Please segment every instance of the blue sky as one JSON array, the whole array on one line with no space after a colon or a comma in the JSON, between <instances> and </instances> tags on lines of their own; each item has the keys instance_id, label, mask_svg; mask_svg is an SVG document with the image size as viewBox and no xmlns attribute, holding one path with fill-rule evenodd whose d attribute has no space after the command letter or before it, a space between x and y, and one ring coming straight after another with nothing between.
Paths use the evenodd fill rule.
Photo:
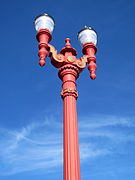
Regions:
<instances>
[{"instance_id":1,"label":"blue sky","mask_svg":"<svg viewBox=\"0 0 135 180\"><path fill-rule=\"evenodd\" d=\"M61 83L57 74L57 69L52 66L48 57L46 66L42 68L38 66L38 45L35 36L36 33L33 25L33 21L36 16L43 13L47 13L53 16L56 22L56 26L53 33L53 38L51 42L59 51L64 45L64 41L66 37L71 38L72 45L78 52L78 57L82 57L81 48L76 36L77 32L86 25L94 28L98 32L97 73L97 79L93 81L89 78L89 73L87 68L81 73L77 83L77 89L79 92L79 97L77 101L79 129L80 155L81 157L81 172L82 180L87 180L91 179L96 180L135 180L135 174L135 90L135 73L134 69L135 65L135 52L134 48L135 36L135 25L134 21L135 15L135 2L132 0L127 1L123 0L103 0L59 1L27 0L20 1L14 0L10 1L6 0L1 2L0 13L1 17L0 50L0 80L1 84L0 91L1 96L0 101L0 180L30 180L48 180L53 179L57 180L63 178L62 155L62 101L60 97Z\"/></svg>"}]
</instances>

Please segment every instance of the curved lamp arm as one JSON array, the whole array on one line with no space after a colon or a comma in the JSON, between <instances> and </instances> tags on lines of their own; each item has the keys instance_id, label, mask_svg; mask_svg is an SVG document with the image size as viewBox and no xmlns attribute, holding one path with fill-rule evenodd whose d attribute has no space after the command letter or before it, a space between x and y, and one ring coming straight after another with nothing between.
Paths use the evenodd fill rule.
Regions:
<instances>
[{"instance_id":1,"label":"curved lamp arm","mask_svg":"<svg viewBox=\"0 0 135 180\"><path fill-rule=\"evenodd\" d=\"M79 59L76 58L77 53L75 49L71 46L70 41L70 40L68 37L65 41L66 43L64 49L63 47L59 54L58 55L57 51L54 46L52 46L49 42L51 39L51 33L49 33L49 31L45 29L41 29L37 34L37 39L39 42L39 51L38 53L40 60L39 62L40 66L44 66L46 62L45 61L46 57L49 56L51 60L52 65L57 68L59 68L66 64L70 64L74 65L78 67L80 72L85 68L88 63L88 68L90 72L90 75L91 79L95 79L96 77L95 70L96 72L96 59L95 55L96 51L97 50L95 45L92 43L88 43L84 44L83 48L82 52L83 51L84 56Z\"/></svg>"}]
</instances>

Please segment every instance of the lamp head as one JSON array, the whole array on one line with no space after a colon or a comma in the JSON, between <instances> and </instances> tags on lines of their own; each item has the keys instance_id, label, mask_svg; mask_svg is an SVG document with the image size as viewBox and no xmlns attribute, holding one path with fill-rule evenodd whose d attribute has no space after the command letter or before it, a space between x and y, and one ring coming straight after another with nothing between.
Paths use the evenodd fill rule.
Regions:
<instances>
[{"instance_id":1,"label":"lamp head","mask_svg":"<svg viewBox=\"0 0 135 180\"><path fill-rule=\"evenodd\" d=\"M34 21L35 27L35 28L37 32L42 29L45 29L50 30L48 31L52 34L55 24L55 22L53 18L47 14L42 14L38 16L37 16Z\"/></svg>"},{"instance_id":2,"label":"lamp head","mask_svg":"<svg viewBox=\"0 0 135 180\"><path fill-rule=\"evenodd\" d=\"M82 46L87 43L93 43L95 46L97 43L97 34L95 30L90 27L85 26L83 29L78 32L77 36L79 41Z\"/></svg>"}]
</instances>

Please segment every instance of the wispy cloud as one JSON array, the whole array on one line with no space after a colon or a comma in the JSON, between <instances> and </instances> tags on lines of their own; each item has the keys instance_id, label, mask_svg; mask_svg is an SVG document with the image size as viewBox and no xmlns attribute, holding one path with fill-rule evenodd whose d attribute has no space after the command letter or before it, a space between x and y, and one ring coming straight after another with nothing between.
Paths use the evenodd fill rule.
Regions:
<instances>
[{"instance_id":1,"label":"wispy cloud","mask_svg":"<svg viewBox=\"0 0 135 180\"><path fill-rule=\"evenodd\" d=\"M62 126L59 122L58 124L55 116L53 120L48 121L49 117L46 117L44 121L37 122L37 121L19 129L12 130L6 129L0 129L1 138L0 141L0 175L9 175L18 173L26 171L38 170L43 169L47 172L48 171L55 167L55 170L62 165ZM118 153L113 151L113 147L119 142L119 146L127 142L135 140L135 136L134 133L129 133L129 129L135 127L133 119L115 117L113 116L89 116L80 118L79 129L80 146L81 162L85 164L85 160L89 160L90 158L94 158L100 156L104 156L113 153ZM100 143L103 141L105 143Z\"/></svg>"},{"instance_id":2,"label":"wispy cloud","mask_svg":"<svg viewBox=\"0 0 135 180\"><path fill-rule=\"evenodd\" d=\"M2 135L6 134L0 141L1 146L0 151L0 158L1 162L5 168L1 169L0 172L1 175L7 175L31 170L44 168L47 170L52 167L61 165L62 157L62 137L56 132L50 132L52 131L47 129L51 128L51 124L47 124L49 123L45 121L40 124L38 123L33 123L27 126L22 128L19 130L12 131L3 129L0 130Z\"/></svg>"},{"instance_id":3,"label":"wispy cloud","mask_svg":"<svg viewBox=\"0 0 135 180\"><path fill-rule=\"evenodd\" d=\"M97 147L93 147L93 145L89 143L81 143L80 146L81 159L86 160L90 159L88 158L93 158L98 156L110 154L111 152L109 150L105 149L98 149Z\"/></svg>"}]
</instances>

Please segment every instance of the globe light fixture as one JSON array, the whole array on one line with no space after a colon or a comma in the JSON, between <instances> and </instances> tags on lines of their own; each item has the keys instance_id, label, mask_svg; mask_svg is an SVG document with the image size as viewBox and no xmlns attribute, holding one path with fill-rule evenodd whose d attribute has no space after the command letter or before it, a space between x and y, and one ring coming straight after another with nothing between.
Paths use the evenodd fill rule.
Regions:
<instances>
[{"instance_id":1,"label":"globe light fixture","mask_svg":"<svg viewBox=\"0 0 135 180\"><path fill-rule=\"evenodd\" d=\"M83 29L79 31L77 37L78 35L78 39L79 41L82 46L87 43L93 43L95 46L97 43L97 35L95 31L95 30L90 27L85 26L84 29Z\"/></svg>"},{"instance_id":2,"label":"globe light fixture","mask_svg":"<svg viewBox=\"0 0 135 180\"><path fill-rule=\"evenodd\" d=\"M65 45L58 54L54 46L49 43L52 38L52 34L55 24L53 18L47 14L43 14L35 18L35 28L37 32L36 37L38 41L38 45L39 49L38 54L40 60L39 62L40 66L44 66L46 62L45 63L46 56L50 57L51 63L54 67L59 68L58 75L62 82L62 87L61 96L63 100L64 119L63 128L63 143L64 175L64 180L81 180L80 171L80 158L79 153L78 130L78 126L76 106L76 101L78 97L78 93L76 89L76 81L83 69L87 66L90 73L90 77L93 81L96 77L96 57L95 55L97 50L96 46L97 42L97 34L92 28L84 26L86 27L78 33L78 39L82 46L82 51L84 55L80 58L76 58L77 54L76 50L71 46L70 39L66 37L65 43L66 41Z\"/></svg>"},{"instance_id":3,"label":"globe light fixture","mask_svg":"<svg viewBox=\"0 0 135 180\"><path fill-rule=\"evenodd\" d=\"M50 31L50 33L52 33L54 28L55 23L53 18L47 14L42 14L38 16L35 18L34 24L35 22L35 27L36 31L38 31L42 29L46 29Z\"/></svg>"}]
</instances>

